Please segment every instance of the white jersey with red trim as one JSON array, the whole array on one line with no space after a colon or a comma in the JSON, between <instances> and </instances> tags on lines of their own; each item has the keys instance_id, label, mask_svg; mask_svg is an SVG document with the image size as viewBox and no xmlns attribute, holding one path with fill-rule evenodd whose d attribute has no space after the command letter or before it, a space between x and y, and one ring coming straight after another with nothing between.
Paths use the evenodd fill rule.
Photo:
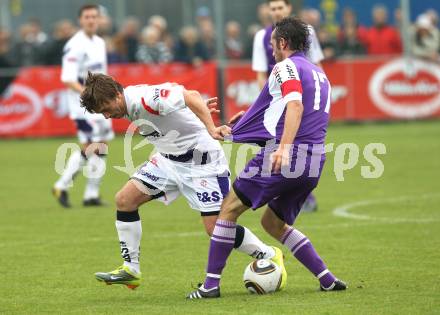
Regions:
<instances>
[{"instance_id":1,"label":"white jersey with red trim","mask_svg":"<svg viewBox=\"0 0 440 315\"><path fill-rule=\"evenodd\" d=\"M179 155L183 154L192 149L197 149L201 151L215 151L222 150L220 144L209 135L204 125L196 115L186 106L183 95L184 87L173 83L165 83L158 85L140 85L130 86L124 89L124 94L128 112L127 119L134 122L138 126L140 134L148 139L155 147L158 152L166 154Z\"/></svg>"},{"instance_id":2,"label":"white jersey with red trim","mask_svg":"<svg viewBox=\"0 0 440 315\"><path fill-rule=\"evenodd\" d=\"M84 31L80 30L65 44L63 51L61 81L64 82L78 82L83 85L88 71L95 73L107 73L107 61L105 43L103 39L96 35L89 37ZM91 114L86 112L85 109L80 106L79 93L69 89L67 94L67 98L71 119L106 119L100 114Z\"/></svg>"}]
</instances>

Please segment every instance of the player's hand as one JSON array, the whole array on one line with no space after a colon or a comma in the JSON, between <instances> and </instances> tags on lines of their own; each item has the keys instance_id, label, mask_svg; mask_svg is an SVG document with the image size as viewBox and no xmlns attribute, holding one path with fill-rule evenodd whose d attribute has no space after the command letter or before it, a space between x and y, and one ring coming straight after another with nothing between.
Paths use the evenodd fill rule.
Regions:
<instances>
[{"instance_id":1,"label":"player's hand","mask_svg":"<svg viewBox=\"0 0 440 315\"><path fill-rule=\"evenodd\" d=\"M282 146L280 145L278 149L275 152L271 154L272 168L272 173L280 173L282 167L288 167L290 163L289 155L290 151L290 147L291 146L287 145Z\"/></svg>"},{"instance_id":2,"label":"player's hand","mask_svg":"<svg viewBox=\"0 0 440 315\"><path fill-rule=\"evenodd\" d=\"M227 136L231 135L231 129L229 126L223 125L222 126L216 127L210 131L209 132L212 138L213 138L216 140L224 140L224 137Z\"/></svg>"},{"instance_id":3,"label":"player's hand","mask_svg":"<svg viewBox=\"0 0 440 315\"><path fill-rule=\"evenodd\" d=\"M228 124L231 125L235 124L238 120L240 120L243 115L244 115L245 111L241 111L237 113L229 120Z\"/></svg>"},{"instance_id":4,"label":"player's hand","mask_svg":"<svg viewBox=\"0 0 440 315\"><path fill-rule=\"evenodd\" d=\"M209 98L206 102L206 104L211 114L216 113L220 113L220 110L217 109L218 103L218 98L216 97L212 97L214 98Z\"/></svg>"}]
</instances>

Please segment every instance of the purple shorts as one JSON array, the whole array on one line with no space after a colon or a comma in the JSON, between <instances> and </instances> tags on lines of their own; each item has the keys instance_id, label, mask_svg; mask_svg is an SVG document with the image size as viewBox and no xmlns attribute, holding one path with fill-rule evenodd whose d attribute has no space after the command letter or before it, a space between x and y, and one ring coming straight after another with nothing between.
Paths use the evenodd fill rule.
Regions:
<instances>
[{"instance_id":1,"label":"purple shorts","mask_svg":"<svg viewBox=\"0 0 440 315\"><path fill-rule=\"evenodd\" d=\"M303 204L308 196L317 185L320 177L325 160L325 155L323 151L318 153L309 146L302 144L299 148L296 144L292 152L292 156L290 168L287 172L275 174L268 171L270 162L268 153L265 158L264 148L251 160L247 164L245 168L236 179L233 184L233 188L242 203L250 207L254 210L266 204L273 210L278 217L289 225L293 224L301 209Z\"/></svg>"}]
</instances>

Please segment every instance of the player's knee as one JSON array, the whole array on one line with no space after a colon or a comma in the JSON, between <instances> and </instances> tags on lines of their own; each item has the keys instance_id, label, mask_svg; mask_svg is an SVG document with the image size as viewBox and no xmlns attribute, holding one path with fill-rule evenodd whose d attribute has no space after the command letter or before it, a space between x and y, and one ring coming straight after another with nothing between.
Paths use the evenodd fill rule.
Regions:
<instances>
[{"instance_id":1,"label":"player's knee","mask_svg":"<svg viewBox=\"0 0 440 315\"><path fill-rule=\"evenodd\" d=\"M228 194L226 198L224 200L222 204L220 213L219 218L222 219L230 220L235 221L248 207L243 205L236 195Z\"/></svg>"},{"instance_id":2,"label":"player's knee","mask_svg":"<svg viewBox=\"0 0 440 315\"><path fill-rule=\"evenodd\" d=\"M115 199L116 205L118 210L125 211L129 211L135 209L136 209L136 205L133 205L133 203L129 197L122 191L120 191L116 194Z\"/></svg>"}]
</instances>

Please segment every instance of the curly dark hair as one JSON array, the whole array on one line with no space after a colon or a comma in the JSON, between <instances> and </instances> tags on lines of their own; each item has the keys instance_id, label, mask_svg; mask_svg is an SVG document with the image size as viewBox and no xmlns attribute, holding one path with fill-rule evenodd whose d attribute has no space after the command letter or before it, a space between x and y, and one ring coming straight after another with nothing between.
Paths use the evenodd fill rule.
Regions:
<instances>
[{"instance_id":1,"label":"curly dark hair","mask_svg":"<svg viewBox=\"0 0 440 315\"><path fill-rule=\"evenodd\" d=\"M101 106L106 103L113 100L117 97L118 93L123 93L123 88L121 84L115 80L110 76L98 73L94 74L89 71L87 78L85 82L85 90L81 93L80 100L81 106L85 108L88 112L93 113L100 113Z\"/></svg>"},{"instance_id":2,"label":"curly dark hair","mask_svg":"<svg viewBox=\"0 0 440 315\"><path fill-rule=\"evenodd\" d=\"M294 17L288 17L275 24L274 35L277 44L277 46L281 38L287 41L288 45L291 50L304 52L308 51L310 45L309 38L309 28L307 24L298 18Z\"/></svg>"}]
</instances>

